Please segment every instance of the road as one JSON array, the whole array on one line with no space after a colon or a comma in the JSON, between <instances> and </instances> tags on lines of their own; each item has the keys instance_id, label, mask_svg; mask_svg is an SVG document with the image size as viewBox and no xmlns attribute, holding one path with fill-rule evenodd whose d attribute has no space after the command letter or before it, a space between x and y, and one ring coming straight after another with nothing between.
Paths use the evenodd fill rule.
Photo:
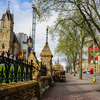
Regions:
<instances>
[{"instance_id":1,"label":"road","mask_svg":"<svg viewBox=\"0 0 100 100\"><path fill-rule=\"evenodd\" d=\"M93 79L93 74L90 74L82 73L82 76L92 79ZM100 82L100 75L96 75L96 81L99 82Z\"/></svg>"}]
</instances>

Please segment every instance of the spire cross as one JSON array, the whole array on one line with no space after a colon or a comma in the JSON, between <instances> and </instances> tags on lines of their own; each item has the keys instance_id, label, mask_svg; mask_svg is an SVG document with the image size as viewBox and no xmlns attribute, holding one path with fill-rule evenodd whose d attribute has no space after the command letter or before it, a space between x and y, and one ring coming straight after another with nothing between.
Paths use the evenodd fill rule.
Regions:
<instances>
[{"instance_id":1,"label":"spire cross","mask_svg":"<svg viewBox=\"0 0 100 100\"><path fill-rule=\"evenodd\" d=\"M8 10L10 10L10 1L8 1Z\"/></svg>"},{"instance_id":2,"label":"spire cross","mask_svg":"<svg viewBox=\"0 0 100 100\"><path fill-rule=\"evenodd\" d=\"M47 31L46 34L46 44L48 44L48 28L45 30Z\"/></svg>"}]
</instances>

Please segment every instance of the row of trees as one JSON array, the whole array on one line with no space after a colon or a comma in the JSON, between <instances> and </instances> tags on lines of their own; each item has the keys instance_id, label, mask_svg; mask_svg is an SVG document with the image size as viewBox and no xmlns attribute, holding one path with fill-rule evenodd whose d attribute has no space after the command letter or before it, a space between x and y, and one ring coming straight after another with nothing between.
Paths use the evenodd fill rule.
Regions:
<instances>
[{"instance_id":1,"label":"row of trees","mask_svg":"<svg viewBox=\"0 0 100 100\"><path fill-rule=\"evenodd\" d=\"M79 78L82 79L82 55L84 51L83 52L83 47L87 45L88 42L94 41L94 42L97 47L100 53L100 50L99 45L96 38L96 32L100 32L100 26L99 22L100 18L99 8L100 4L99 5L99 0L38 0L40 1L36 0L38 1L37 8L38 17L40 21L43 21L47 19L52 15L52 11L54 11L58 13L58 17L54 23L55 23L53 27L52 25L50 28L50 32L53 38L54 37L58 37L58 44L55 50L56 53L62 54L66 56L69 65L70 67L72 62L73 63L74 71L74 77L75 75L75 67L76 57L79 56ZM91 36L92 40L89 39ZM95 29L96 31L95 31L93 30ZM94 28L93 27L94 25Z\"/></svg>"}]
</instances>

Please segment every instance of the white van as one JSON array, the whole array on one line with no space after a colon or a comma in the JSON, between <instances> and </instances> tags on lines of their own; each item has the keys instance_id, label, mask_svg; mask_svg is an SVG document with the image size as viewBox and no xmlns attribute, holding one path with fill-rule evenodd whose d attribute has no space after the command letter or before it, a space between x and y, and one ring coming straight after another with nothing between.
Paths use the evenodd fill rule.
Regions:
<instances>
[{"instance_id":1,"label":"white van","mask_svg":"<svg viewBox=\"0 0 100 100\"><path fill-rule=\"evenodd\" d=\"M87 74L90 74L90 67L87 72Z\"/></svg>"}]
</instances>

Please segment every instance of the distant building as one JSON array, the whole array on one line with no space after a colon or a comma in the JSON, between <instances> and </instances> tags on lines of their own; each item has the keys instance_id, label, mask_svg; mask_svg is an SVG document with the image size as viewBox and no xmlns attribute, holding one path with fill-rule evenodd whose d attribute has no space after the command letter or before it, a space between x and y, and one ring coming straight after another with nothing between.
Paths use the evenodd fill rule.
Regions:
<instances>
[{"instance_id":1,"label":"distant building","mask_svg":"<svg viewBox=\"0 0 100 100\"><path fill-rule=\"evenodd\" d=\"M13 31L14 18L13 14L11 14L9 9L8 9L5 14L2 15L1 23L0 30L0 52L5 51L6 53L9 49L10 51L10 53L16 55L16 54L19 55L19 51L20 45L18 41L14 32Z\"/></svg>"},{"instance_id":2,"label":"distant building","mask_svg":"<svg viewBox=\"0 0 100 100\"><path fill-rule=\"evenodd\" d=\"M64 71L64 70L60 63L59 64L59 59L56 64L56 61L54 65L54 66L56 70L60 73L60 72Z\"/></svg>"},{"instance_id":3,"label":"distant building","mask_svg":"<svg viewBox=\"0 0 100 100\"><path fill-rule=\"evenodd\" d=\"M28 57L30 55L32 48L32 39L30 35L28 39L27 38L28 46Z\"/></svg>"},{"instance_id":4,"label":"distant building","mask_svg":"<svg viewBox=\"0 0 100 100\"><path fill-rule=\"evenodd\" d=\"M93 42L89 44L88 49L89 50L88 53L88 64L89 68L94 68L93 63ZM96 69L96 73L100 73L100 69L98 59L99 61L98 57L99 53L96 46L95 47L95 57ZM97 41L99 44L99 48L100 46L100 35L96 37L98 41Z\"/></svg>"},{"instance_id":5,"label":"distant building","mask_svg":"<svg viewBox=\"0 0 100 100\"><path fill-rule=\"evenodd\" d=\"M89 67L88 66L88 59L86 59L82 58L82 71L87 71ZM76 61L75 65L77 73L79 72L79 59L77 59L77 63Z\"/></svg>"},{"instance_id":6,"label":"distant building","mask_svg":"<svg viewBox=\"0 0 100 100\"><path fill-rule=\"evenodd\" d=\"M88 67L89 69L88 64L88 59L82 59L82 70L84 71L88 71Z\"/></svg>"},{"instance_id":7,"label":"distant building","mask_svg":"<svg viewBox=\"0 0 100 100\"><path fill-rule=\"evenodd\" d=\"M21 57L21 58L27 60L28 58L28 41L27 43L28 36L26 34L22 33L17 33L19 34L16 34L18 40L20 44L20 51L19 49Z\"/></svg>"}]
</instances>

